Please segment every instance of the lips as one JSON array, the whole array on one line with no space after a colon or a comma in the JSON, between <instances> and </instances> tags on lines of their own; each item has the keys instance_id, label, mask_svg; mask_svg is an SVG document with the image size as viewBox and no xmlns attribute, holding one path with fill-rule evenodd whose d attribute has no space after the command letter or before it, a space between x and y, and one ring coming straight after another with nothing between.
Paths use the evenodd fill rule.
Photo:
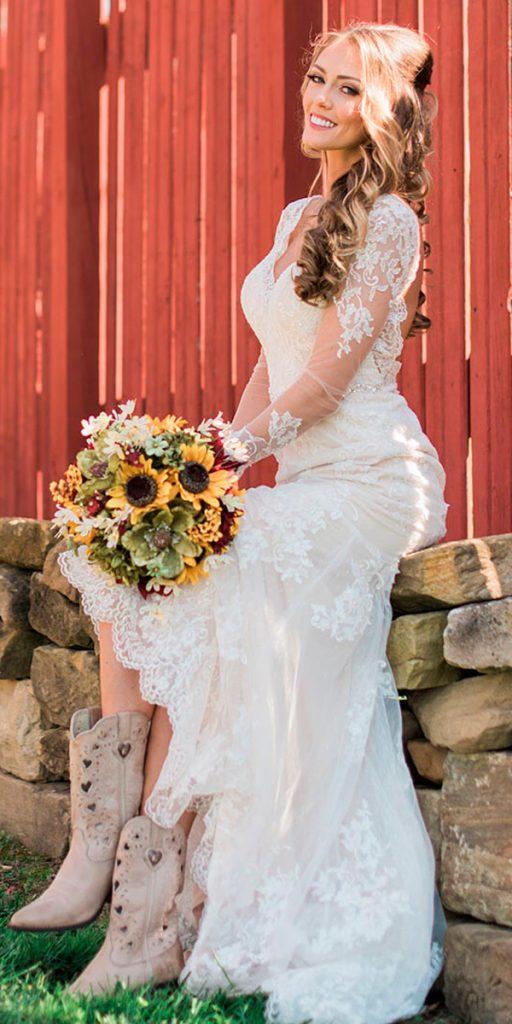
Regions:
<instances>
[{"instance_id":1,"label":"lips","mask_svg":"<svg viewBox=\"0 0 512 1024\"><path fill-rule=\"evenodd\" d=\"M322 130L330 130L337 125L329 119L317 114L313 113L309 115L309 123L313 129ZM330 123L324 123L320 124L313 121L313 118L317 118L323 122L325 121Z\"/></svg>"}]
</instances>

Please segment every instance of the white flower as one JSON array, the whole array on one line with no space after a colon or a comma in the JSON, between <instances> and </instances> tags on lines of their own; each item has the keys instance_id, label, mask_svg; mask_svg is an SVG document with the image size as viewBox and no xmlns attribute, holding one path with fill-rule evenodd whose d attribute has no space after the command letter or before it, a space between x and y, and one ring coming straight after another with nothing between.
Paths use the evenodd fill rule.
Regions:
<instances>
[{"instance_id":1,"label":"white flower","mask_svg":"<svg viewBox=\"0 0 512 1024\"><path fill-rule=\"evenodd\" d=\"M97 417L92 416L81 421L82 427L81 434L86 437L92 436L107 428L111 422L111 416L105 412L101 412Z\"/></svg>"},{"instance_id":2,"label":"white flower","mask_svg":"<svg viewBox=\"0 0 512 1024\"><path fill-rule=\"evenodd\" d=\"M120 403L119 408L120 412L115 411L114 416L117 422L121 423L125 421L127 417L131 416L135 408L136 400L129 400L125 403Z\"/></svg>"},{"instance_id":3,"label":"white flower","mask_svg":"<svg viewBox=\"0 0 512 1024\"><path fill-rule=\"evenodd\" d=\"M67 524L71 522L78 523L81 521L79 516L71 509L62 506L58 506L52 518L52 524L59 527L57 534L57 536L62 537L66 536L68 532L67 528Z\"/></svg>"},{"instance_id":4,"label":"white flower","mask_svg":"<svg viewBox=\"0 0 512 1024\"><path fill-rule=\"evenodd\" d=\"M74 533L80 537L86 538L91 529L97 529L99 524L98 525L98 520L94 517L87 517L80 521L80 524Z\"/></svg>"},{"instance_id":5,"label":"white flower","mask_svg":"<svg viewBox=\"0 0 512 1024\"><path fill-rule=\"evenodd\" d=\"M221 496L220 500L229 511L233 511L234 509L238 509L243 508L243 501L235 495L224 494L226 495Z\"/></svg>"},{"instance_id":6,"label":"white flower","mask_svg":"<svg viewBox=\"0 0 512 1024\"><path fill-rule=\"evenodd\" d=\"M196 428L197 433L208 434L212 425L213 426L221 428L225 423L223 411L219 411L216 417L212 417L202 420Z\"/></svg>"},{"instance_id":7,"label":"white flower","mask_svg":"<svg viewBox=\"0 0 512 1024\"><path fill-rule=\"evenodd\" d=\"M111 455L116 454L122 457L124 453L123 445L116 438L114 435L107 435L103 442L103 452L106 457L110 457Z\"/></svg>"}]
</instances>

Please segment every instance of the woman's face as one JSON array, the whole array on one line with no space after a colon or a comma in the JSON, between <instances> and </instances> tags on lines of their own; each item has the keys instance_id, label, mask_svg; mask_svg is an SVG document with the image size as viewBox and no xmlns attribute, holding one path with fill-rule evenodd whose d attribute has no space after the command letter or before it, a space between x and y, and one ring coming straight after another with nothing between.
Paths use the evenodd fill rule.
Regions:
<instances>
[{"instance_id":1,"label":"woman's face","mask_svg":"<svg viewBox=\"0 0 512 1024\"><path fill-rule=\"evenodd\" d=\"M328 46L318 57L318 63L311 63L307 75L308 83L303 95L304 124L302 142L318 150L357 150L367 136L359 112L362 93L362 77L360 57L357 47L343 39Z\"/></svg>"}]
</instances>

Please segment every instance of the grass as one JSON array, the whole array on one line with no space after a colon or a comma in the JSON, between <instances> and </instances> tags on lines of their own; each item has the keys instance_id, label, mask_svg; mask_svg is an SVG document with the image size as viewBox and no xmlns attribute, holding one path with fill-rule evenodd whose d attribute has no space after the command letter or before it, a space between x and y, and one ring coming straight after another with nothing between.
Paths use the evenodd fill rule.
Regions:
<instances>
[{"instance_id":1,"label":"grass","mask_svg":"<svg viewBox=\"0 0 512 1024\"><path fill-rule=\"evenodd\" d=\"M25 848L0 832L0 871L2 880L0 902L0 1024L131 1024L259 1024L264 1024L264 997L230 997L221 993L213 998L201 1000L187 994L175 985L160 989L142 988L134 991L119 989L115 994L91 999L70 996L66 983L83 969L101 944L107 921L107 911L92 925L80 931L56 934L14 933L5 926L15 909L36 896L46 887L56 868L54 864L28 853ZM410 1024L458 1024L438 1007L431 1007L428 1012L411 1020Z\"/></svg>"}]
</instances>

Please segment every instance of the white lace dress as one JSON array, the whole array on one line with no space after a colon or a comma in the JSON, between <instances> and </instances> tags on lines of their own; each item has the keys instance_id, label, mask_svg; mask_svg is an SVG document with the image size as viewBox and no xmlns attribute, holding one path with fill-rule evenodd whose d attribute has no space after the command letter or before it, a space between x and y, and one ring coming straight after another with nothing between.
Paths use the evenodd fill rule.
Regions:
<instances>
[{"instance_id":1,"label":"white lace dress","mask_svg":"<svg viewBox=\"0 0 512 1024\"><path fill-rule=\"evenodd\" d=\"M323 309L303 303L294 292L293 264L274 281L274 268L310 197L290 203L282 212L272 250L246 277L241 292L242 309L263 346L246 398L252 416L241 436L252 443L253 462L273 450L279 461L276 485L248 488L239 532L227 553L212 558L209 576L168 598L120 587L86 562L84 550L59 556L64 575L82 592L84 607L95 622L112 621L116 655L123 664L139 670L142 695L167 709L175 731L164 766L145 810L161 825L171 826L190 805L201 812L190 846L186 889L181 899L183 937L190 950L181 981L194 993L219 990L267 993L266 1018L276 1024L385 1024L417 1013L441 965L444 922L434 883L434 858L402 752L400 704L385 650L391 618L390 589L402 553L436 543L445 533L444 470L417 419L395 388L406 290L418 267L420 238L416 214L396 195L380 195L370 212L369 228L337 307L339 343L315 342ZM191 907L204 892L207 897L198 930L194 931ZM353 352L365 352L354 373ZM261 378L265 377L268 391L261 402Z\"/></svg>"}]
</instances>

